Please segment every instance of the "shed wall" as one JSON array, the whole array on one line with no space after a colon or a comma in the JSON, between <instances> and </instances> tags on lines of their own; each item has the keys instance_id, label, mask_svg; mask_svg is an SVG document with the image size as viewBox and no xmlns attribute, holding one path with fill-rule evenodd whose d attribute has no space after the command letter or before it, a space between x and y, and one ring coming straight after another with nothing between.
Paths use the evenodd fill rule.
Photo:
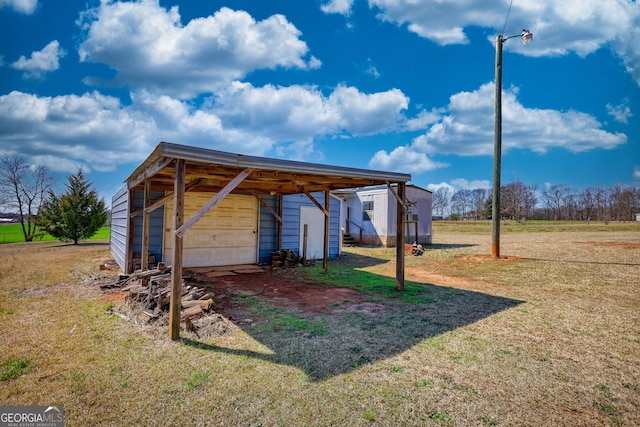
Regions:
<instances>
[{"instance_id":1,"label":"shed wall","mask_svg":"<svg viewBox=\"0 0 640 427\"><path fill-rule=\"evenodd\" d=\"M110 252L114 259L124 272L127 253L127 251L128 212L129 195L126 184L113 197L111 207L112 216L111 220L110 237Z\"/></svg>"},{"instance_id":2,"label":"shed wall","mask_svg":"<svg viewBox=\"0 0 640 427\"><path fill-rule=\"evenodd\" d=\"M258 263L271 263L271 252L278 250L278 243L277 239L278 233L278 221L269 210L260 205L259 220L259 232ZM260 197L260 198L276 212L278 212L278 197L269 195Z\"/></svg>"},{"instance_id":3,"label":"shed wall","mask_svg":"<svg viewBox=\"0 0 640 427\"><path fill-rule=\"evenodd\" d=\"M297 255L302 255L302 248L300 248L300 206L309 206L317 208L305 194L283 196L283 249L293 250ZM337 257L340 253L340 208L341 200L331 195L330 207L329 246L328 250L330 259ZM316 192L311 195L322 205L324 205L324 193L320 192Z\"/></svg>"},{"instance_id":4,"label":"shed wall","mask_svg":"<svg viewBox=\"0 0 640 427\"><path fill-rule=\"evenodd\" d=\"M164 234L163 230L164 224L164 205L152 211L150 215L149 244L149 253L155 257L156 262L163 262L163 242ZM133 249L134 257L142 252L143 215L139 214L134 218ZM133 193L134 203L132 211L144 208L144 191L136 190ZM166 192L160 191L151 191L151 204L164 196ZM134 264L133 269L139 268L139 266Z\"/></svg>"}]
</instances>

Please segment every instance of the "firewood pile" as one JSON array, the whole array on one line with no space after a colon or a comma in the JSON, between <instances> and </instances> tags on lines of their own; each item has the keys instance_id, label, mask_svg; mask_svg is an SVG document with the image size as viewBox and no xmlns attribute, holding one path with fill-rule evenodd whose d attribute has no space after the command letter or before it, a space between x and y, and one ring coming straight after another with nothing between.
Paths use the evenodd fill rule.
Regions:
<instances>
[{"instance_id":1,"label":"firewood pile","mask_svg":"<svg viewBox=\"0 0 640 427\"><path fill-rule=\"evenodd\" d=\"M171 280L171 266L165 267L163 263L159 263L157 268L128 275L120 274L115 281L99 285L103 289L111 289L118 288L127 295L125 300L136 305L136 314L137 320L143 323L150 323L168 314L169 310L172 287ZM196 286L188 285L183 282L181 284L181 321L185 323L186 330L195 330L195 321L214 309L214 295Z\"/></svg>"},{"instance_id":2,"label":"firewood pile","mask_svg":"<svg viewBox=\"0 0 640 427\"><path fill-rule=\"evenodd\" d=\"M302 263L302 257L299 257L296 253L291 250L282 250L278 251L271 252L272 266L275 267L291 267L296 266Z\"/></svg>"}]
</instances>

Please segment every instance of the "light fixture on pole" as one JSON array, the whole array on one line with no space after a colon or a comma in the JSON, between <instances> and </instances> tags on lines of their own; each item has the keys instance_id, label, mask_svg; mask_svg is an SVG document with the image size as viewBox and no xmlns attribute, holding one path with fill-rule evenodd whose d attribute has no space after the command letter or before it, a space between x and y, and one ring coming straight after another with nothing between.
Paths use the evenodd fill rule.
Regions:
<instances>
[{"instance_id":1,"label":"light fixture on pole","mask_svg":"<svg viewBox=\"0 0 640 427\"><path fill-rule=\"evenodd\" d=\"M503 44L506 40L517 37L520 37L523 44L531 42L533 38L533 34L524 28L521 34L505 37L501 34L497 35L496 42L495 88L494 119L494 151L492 205L492 257L496 258L500 258L500 190L501 186L500 179L501 169L502 107L501 103L502 97L502 56Z\"/></svg>"}]
</instances>

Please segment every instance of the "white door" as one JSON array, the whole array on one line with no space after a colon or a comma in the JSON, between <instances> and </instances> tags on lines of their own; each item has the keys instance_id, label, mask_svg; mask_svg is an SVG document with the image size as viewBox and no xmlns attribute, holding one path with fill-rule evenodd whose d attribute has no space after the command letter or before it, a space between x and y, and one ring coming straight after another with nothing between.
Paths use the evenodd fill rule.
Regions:
<instances>
[{"instance_id":1,"label":"white door","mask_svg":"<svg viewBox=\"0 0 640 427\"><path fill-rule=\"evenodd\" d=\"M183 267L201 267L246 264L255 264L257 260L258 232L258 202L253 196L246 196L228 195L214 208L203 217L185 234L183 242ZM185 221L189 218L213 197L216 193L187 193L185 199ZM171 264L172 248L173 241L172 237L173 199L166 205L165 216L165 231L164 258L167 264Z\"/></svg>"},{"instance_id":2,"label":"white door","mask_svg":"<svg viewBox=\"0 0 640 427\"><path fill-rule=\"evenodd\" d=\"M322 259L324 250L324 213L316 207L304 206L300 206L300 255L303 256L304 226L307 223L307 259L311 260L316 259Z\"/></svg>"}]
</instances>

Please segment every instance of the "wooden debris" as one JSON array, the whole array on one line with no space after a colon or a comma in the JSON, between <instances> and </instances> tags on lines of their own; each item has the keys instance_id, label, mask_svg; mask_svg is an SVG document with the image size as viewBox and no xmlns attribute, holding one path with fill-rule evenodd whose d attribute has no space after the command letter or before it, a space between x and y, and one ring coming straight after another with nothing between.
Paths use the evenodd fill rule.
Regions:
<instances>
[{"instance_id":1,"label":"wooden debris","mask_svg":"<svg viewBox=\"0 0 640 427\"><path fill-rule=\"evenodd\" d=\"M165 315L169 310L172 285L171 268L160 263L158 267L164 267L145 271L139 271L129 275L120 275L112 282L100 285L102 289L120 288L122 292L126 293L126 299L135 304L142 310L134 317L137 322L150 323ZM213 299L214 295L197 286L187 285L183 281L181 288L181 318L183 322L185 319L194 320L213 310L215 306ZM191 276L186 276L187 280L191 280Z\"/></svg>"},{"instance_id":2,"label":"wooden debris","mask_svg":"<svg viewBox=\"0 0 640 427\"><path fill-rule=\"evenodd\" d=\"M283 250L279 251L275 251L271 253L272 259L272 266L277 267L292 267L302 263L302 258L297 255L296 253L291 250Z\"/></svg>"}]
</instances>

